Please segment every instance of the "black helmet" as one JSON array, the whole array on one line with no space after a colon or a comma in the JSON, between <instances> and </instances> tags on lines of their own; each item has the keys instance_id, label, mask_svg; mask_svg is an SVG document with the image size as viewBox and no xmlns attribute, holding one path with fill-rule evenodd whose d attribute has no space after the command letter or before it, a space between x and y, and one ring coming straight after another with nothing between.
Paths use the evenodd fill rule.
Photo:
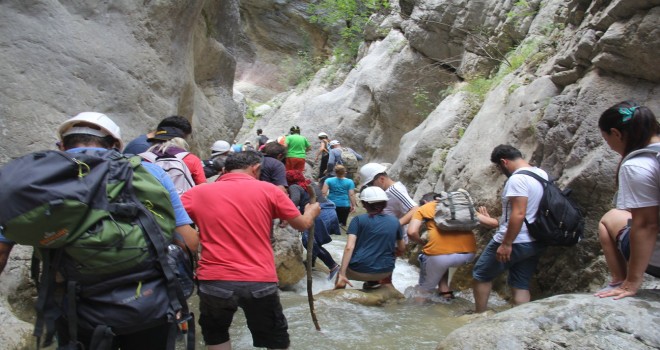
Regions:
<instances>
[{"instance_id":1,"label":"black helmet","mask_svg":"<svg viewBox=\"0 0 660 350\"><path fill-rule=\"evenodd\" d=\"M300 133L300 127L296 125L295 125L291 127L290 130L291 133Z\"/></svg>"}]
</instances>

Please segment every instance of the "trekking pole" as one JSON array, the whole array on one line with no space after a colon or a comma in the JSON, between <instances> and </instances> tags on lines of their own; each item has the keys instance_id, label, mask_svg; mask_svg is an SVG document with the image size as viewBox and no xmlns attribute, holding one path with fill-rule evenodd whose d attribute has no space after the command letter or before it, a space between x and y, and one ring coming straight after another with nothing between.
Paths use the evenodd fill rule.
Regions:
<instances>
[{"instance_id":1,"label":"trekking pole","mask_svg":"<svg viewBox=\"0 0 660 350\"><path fill-rule=\"evenodd\" d=\"M321 329L316 316L314 304L314 300L312 286L312 261L313 257L314 235L314 224L308 229L307 255L306 265L307 279L307 293L309 306L312 320L317 331L320 331ZM307 188L312 190L308 191L310 198L310 203L312 204L316 202L316 196L315 191L310 186Z\"/></svg>"}]
</instances>

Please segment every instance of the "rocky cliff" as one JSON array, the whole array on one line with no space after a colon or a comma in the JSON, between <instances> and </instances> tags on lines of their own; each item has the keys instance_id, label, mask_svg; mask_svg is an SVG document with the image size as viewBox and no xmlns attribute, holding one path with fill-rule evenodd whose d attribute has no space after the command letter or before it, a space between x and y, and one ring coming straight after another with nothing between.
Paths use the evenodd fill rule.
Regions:
<instances>
[{"instance_id":1,"label":"rocky cliff","mask_svg":"<svg viewBox=\"0 0 660 350\"><path fill-rule=\"evenodd\" d=\"M425 192L464 187L481 203L499 215L498 195L505 178L490 167L489 152L498 144L509 143L521 149L528 160L545 169L563 186L572 188L574 197L587 215L587 235L578 247L567 249L553 248L542 261L535 294L590 290L604 282L605 268L596 235L596 225L601 215L610 207L614 189L614 174L618 158L602 141L596 123L601 111L619 101L631 98L660 112L657 68L652 67L660 51L660 1L630 1L532 0L526 1L402 0L392 2L389 15L374 16L357 62L340 84L334 84L336 72L331 66L320 70L308 87L285 92L269 103L272 108L254 125L272 136L285 133L291 124L301 125L303 134L314 140L317 132L324 131L366 156L368 161L393 163L390 173L405 183L418 199ZM484 243L491 235L484 233L481 239Z\"/></svg>"}]
</instances>

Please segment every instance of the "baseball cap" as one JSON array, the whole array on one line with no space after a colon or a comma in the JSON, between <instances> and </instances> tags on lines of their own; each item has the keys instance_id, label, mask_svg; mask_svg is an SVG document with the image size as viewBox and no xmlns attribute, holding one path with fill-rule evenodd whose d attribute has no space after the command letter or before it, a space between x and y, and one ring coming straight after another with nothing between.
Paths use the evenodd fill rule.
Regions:
<instances>
[{"instance_id":1,"label":"baseball cap","mask_svg":"<svg viewBox=\"0 0 660 350\"><path fill-rule=\"evenodd\" d=\"M177 137L181 138L185 138L185 133L181 129L174 127L166 126L162 126L164 127L159 127L155 133L155 136L147 140L152 141L156 140L161 141L167 141Z\"/></svg>"},{"instance_id":2,"label":"baseball cap","mask_svg":"<svg viewBox=\"0 0 660 350\"><path fill-rule=\"evenodd\" d=\"M329 142L330 147L331 146L338 145L341 143L337 140L333 140Z\"/></svg>"}]
</instances>

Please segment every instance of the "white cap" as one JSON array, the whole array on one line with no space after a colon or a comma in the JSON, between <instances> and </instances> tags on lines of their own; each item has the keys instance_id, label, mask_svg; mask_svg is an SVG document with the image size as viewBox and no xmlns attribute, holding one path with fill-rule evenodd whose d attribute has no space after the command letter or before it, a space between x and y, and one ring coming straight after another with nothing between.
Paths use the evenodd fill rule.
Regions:
<instances>
[{"instance_id":1,"label":"white cap","mask_svg":"<svg viewBox=\"0 0 660 350\"><path fill-rule=\"evenodd\" d=\"M226 141L222 140L215 141L211 148L212 154L219 153L224 153L228 152L231 148L230 144Z\"/></svg>"},{"instance_id":2,"label":"white cap","mask_svg":"<svg viewBox=\"0 0 660 350\"><path fill-rule=\"evenodd\" d=\"M324 132L320 132L318 135L319 138L324 137L328 137L328 135Z\"/></svg>"},{"instance_id":3,"label":"white cap","mask_svg":"<svg viewBox=\"0 0 660 350\"><path fill-rule=\"evenodd\" d=\"M58 130L58 133L61 139L66 136L73 134L86 134L100 137L111 136L118 141L120 149L123 149L123 143L121 139L121 132L119 127L117 124L104 114L95 112L83 112L69 119L61 124ZM97 127L97 128L90 126L90 124Z\"/></svg>"},{"instance_id":4,"label":"white cap","mask_svg":"<svg viewBox=\"0 0 660 350\"><path fill-rule=\"evenodd\" d=\"M362 180L361 187L374 180L377 174L386 173L387 168L386 166L378 163L368 163L361 167L360 172L360 176Z\"/></svg>"},{"instance_id":5,"label":"white cap","mask_svg":"<svg viewBox=\"0 0 660 350\"><path fill-rule=\"evenodd\" d=\"M375 186L371 186L366 188L360 192L360 200L370 203L380 202L387 201L388 199L387 195L384 190L379 187Z\"/></svg>"},{"instance_id":6,"label":"white cap","mask_svg":"<svg viewBox=\"0 0 660 350\"><path fill-rule=\"evenodd\" d=\"M332 146L338 145L341 143L337 140L333 140L329 142L329 145Z\"/></svg>"}]
</instances>

